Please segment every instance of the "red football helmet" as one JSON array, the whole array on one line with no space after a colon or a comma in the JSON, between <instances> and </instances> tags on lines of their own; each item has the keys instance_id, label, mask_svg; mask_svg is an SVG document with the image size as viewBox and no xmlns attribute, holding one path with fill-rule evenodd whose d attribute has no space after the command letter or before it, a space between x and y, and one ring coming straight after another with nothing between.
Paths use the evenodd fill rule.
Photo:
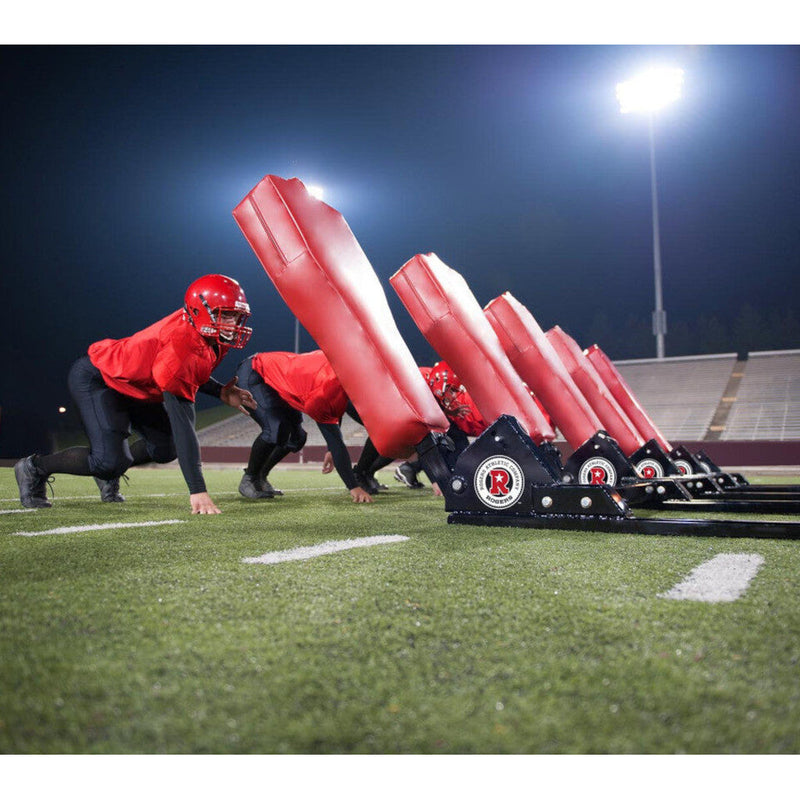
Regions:
<instances>
[{"instance_id":1,"label":"red football helmet","mask_svg":"<svg viewBox=\"0 0 800 800\"><path fill-rule=\"evenodd\" d=\"M445 361L440 361L431 368L427 381L433 393L445 410L451 410L458 402L458 395L467 391Z\"/></svg>"},{"instance_id":2,"label":"red football helmet","mask_svg":"<svg viewBox=\"0 0 800 800\"><path fill-rule=\"evenodd\" d=\"M252 329L244 325L250 314L250 308L243 290L236 280L220 274L210 274L197 279L188 288L185 295L185 312L187 320L204 337L213 339L223 345L240 349L246 345L252 334Z\"/></svg>"},{"instance_id":3,"label":"red football helmet","mask_svg":"<svg viewBox=\"0 0 800 800\"><path fill-rule=\"evenodd\" d=\"M427 382L438 402L448 418L463 432L470 436L478 436L485 431L488 426L467 390L446 362L440 361L430 369Z\"/></svg>"}]
</instances>

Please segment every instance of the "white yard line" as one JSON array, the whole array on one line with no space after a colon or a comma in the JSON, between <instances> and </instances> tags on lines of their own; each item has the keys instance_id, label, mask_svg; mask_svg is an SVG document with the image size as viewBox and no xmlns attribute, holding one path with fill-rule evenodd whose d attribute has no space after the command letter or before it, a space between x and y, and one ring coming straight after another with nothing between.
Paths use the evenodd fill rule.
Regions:
<instances>
[{"instance_id":1,"label":"white yard line","mask_svg":"<svg viewBox=\"0 0 800 800\"><path fill-rule=\"evenodd\" d=\"M385 535L335 541L328 541L315 545L280 551L269 552L257 557L244 558L242 563L254 563L275 564L290 561L305 560L316 557L350 549L397 542L407 541L408 537L400 535Z\"/></svg>"},{"instance_id":2,"label":"white yard line","mask_svg":"<svg viewBox=\"0 0 800 800\"><path fill-rule=\"evenodd\" d=\"M92 525L54 528L40 531L20 531L12 533L12 535L29 537L47 535L65 534L90 531L103 530L109 530L125 528L148 527L185 523L187 520L176 520L171 520L151 521L135 523L116 523Z\"/></svg>"},{"instance_id":3,"label":"white yard line","mask_svg":"<svg viewBox=\"0 0 800 800\"><path fill-rule=\"evenodd\" d=\"M714 603L735 601L744 593L764 562L763 557L758 554L720 554L695 568L685 579L667 592L656 596L664 599L691 600Z\"/></svg>"},{"instance_id":4,"label":"white yard line","mask_svg":"<svg viewBox=\"0 0 800 800\"><path fill-rule=\"evenodd\" d=\"M305 492L340 492L344 494L346 490L344 486L339 487L321 487L315 488L311 487L290 489L281 490L286 494ZM88 500L95 499L99 501L99 493L95 493L87 495L71 496L62 496L56 495L53 499L54 503L62 500ZM135 498L152 498L175 497L183 497L187 496L187 492L176 492L174 493L164 493L136 494ZM214 491L213 496L239 496L238 491ZM19 503L19 497L12 498L0 498L0 504L5 503ZM122 486L123 492L126 487ZM23 509L26 510L37 510L35 509Z\"/></svg>"},{"instance_id":5,"label":"white yard line","mask_svg":"<svg viewBox=\"0 0 800 800\"><path fill-rule=\"evenodd\" d=\"M24 508L20 509L16 509L0 510L0 514L24 513L28 513L37 510L30 508Z\"/></svg>"}]
</instances>

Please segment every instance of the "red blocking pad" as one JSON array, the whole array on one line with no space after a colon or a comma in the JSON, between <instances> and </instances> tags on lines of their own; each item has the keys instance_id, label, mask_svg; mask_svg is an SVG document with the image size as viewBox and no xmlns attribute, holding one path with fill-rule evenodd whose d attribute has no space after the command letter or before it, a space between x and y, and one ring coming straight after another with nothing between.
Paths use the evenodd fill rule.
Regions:
<instances>
[{"instance_id":1,"label":"red blocking pad","mask_svg":"<svg viewBox=\"0 0 800 800\"><path fill-rule=\"evenodd\" d=\"M577 449L604 426L577 386L542 329L528 309L509 293L505 292L485 306L484 312L513 367L533 391L571 447Z\"/></svg>"},{"instance_id":2,"label":"red blocking pad","mask_svg":"<svg viewBox=\"0 0 800 800\"><path fill-rule=\"evenodd\" d=\"M615 439L625 455L629 456L641 447L645 442L586 357L578 344L558 326L554 326L546 334L574 381L603 424L603 429Z\"/></svg>"},{"instance_id":3,"label":"red blocking pad","mask_svg":"<svg viewBox=\"0 0 800 800\"><path fill-rule=\"evenodd\" d=\"M666 453L670 453L673 448L641 405L634 395L626 381L605 353L595 343L585 351L585 356L594 367L601 378L623 410L645 440L655 440Z\"/></svg>"},{"instance_id":4,"label":"red blocking pad","mask_svg":"<svg viewBox=\"0 0 800 800\"><path fill-rule=\"evenodd\" d=\"M301 181L269 175L256 185L233 211L234 218L284 301L324 352L365 425L367 432L381 455L405 459L429 431L445 432L449 424L434 398L398 330L379 279L341 213L309 194Z\"/></svg>"},{"instance_id":5,"label":"red blocking pad","mask_svg":"<svg viewBox=\"0 0 800 800\"><path fill-rule=\"evenodd\" d=\"M390 278L390 282L422 333L441 358L445 360L459 376L485 420L492 422L503 414L514 416L537 445L555 438L554 431L514 370L484 313L462 276L443 262L433 253L414 256Z\"/></svg>"}]
</instances>

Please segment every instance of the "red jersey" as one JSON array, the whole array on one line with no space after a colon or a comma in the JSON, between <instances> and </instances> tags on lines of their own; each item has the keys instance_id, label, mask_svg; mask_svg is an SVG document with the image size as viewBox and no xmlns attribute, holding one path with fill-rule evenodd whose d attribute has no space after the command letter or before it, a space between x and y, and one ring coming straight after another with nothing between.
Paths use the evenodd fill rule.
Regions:
<instances>
[{"instance_id":1,"label":"red jersey","mask_svg":"<svg viewBox=\"0 0 800 800\"><path fill-rule=\"evenodd\" d=\"M129 337L121 339L105 339L90 345L88 352L92 364L99 369L107 385L125 395L150 402L162 402L164 391L182 398L194 401L199 387L207 382L229 348L223 345L219 345L219 352L185 320L183 311L179 310Z\"/></svg>"},{"instance_id":2,"label":"red jersey","mask_svg":"<svg viewBox=\"0 0 800 800\"><path fill-rule=\"evenodd\" d=\"M477 436L484 432L488 426L474 402L458 378L446 362L440 361L431 368L419 368L443 411L450 421L463 432L469 436Z\"/></svg>"},{"instance_id":3,"label":"red jersey","mask_svg":"<svg viewBox=\"0 0 800 800\"><path fill-rule=\"evenodd\" d=\"M259 353L252 357L252 366L268 385L275 389L283 400L292 407L306 414L319 424L340 423L345 412L348 400L343 387L321 349L307 353L271 352Z\"/></svg>"}]
</instances>

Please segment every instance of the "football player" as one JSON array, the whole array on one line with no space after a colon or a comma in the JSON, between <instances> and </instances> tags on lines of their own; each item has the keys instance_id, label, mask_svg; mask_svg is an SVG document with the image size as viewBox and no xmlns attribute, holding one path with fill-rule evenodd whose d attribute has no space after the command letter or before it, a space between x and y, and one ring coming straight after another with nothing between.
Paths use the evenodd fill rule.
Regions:
<instances>
[{"instance_id":1,"label":"football player","mask_svg":"<svg viewBox=\"0 0 800 800\"><path fill-rule=\"evenodd\" d=\"M449 365L444 361L439 361L432 368L424 367L419 368L438 403L451 423L447 435L455 445L454 451L447 453L446 458L452 470L458 457L469 444L469 438L478 436L489 427L465 387ZM408 488L419 489L424 487L417 477L422 467L416 456L396 467L394 475L396 480L405 484ZM550 424L551 419L540 402L524 381L523 384ZM434 486L434 491L439 494L438 487Z\"/></svg>"},{"instance_id":2,"label":"football player","mask_svg":"<svg viewBox=\"0 0 800 800\"><path fill-rule=\"evenodd\" d=\"M190 493L192 514L217 514L221 512L207 492L202 472L199 446L195 430L195 399L198 391L217 397L225 403L246 413L257 404L248 390L237 387L235 378L223 385L210 376L231 348L244 348L253 330L245 325L251 311L241 286L232 278L214 273L197 279L186 289L184 307L127 338L98 340L70 368L68 384L90 442L89 447L73 447L48 455L31 455L14 465L22 505L31 508L50 507L45 488L51 475L56 473L93 476L105 502L125 501L119 490L119 480L129 467L152 462L165 463L177 458ZM133 429L141 438L129 446L128 439Z\"/></svg>"},{"instance_id":3,"label":"football player","mask_svg":"<svg viewBox=\"0 0 800 800\"><path fill-rule=\"evenodd\" d=\"M251 392L258 405L251 415L263 429L252 445L248 463L239 486L239 492L245 497L253 499L271 498L283 493L270 484L268 477L270 470L289 453L300 451L306 442L307 434L302 424L303 412L315 421L325 440L330 456L324 463L323 471L330 471L332 463L355 503L373 502L370 494L359 482L353 469L349 453L342 437L340 425L346 411L360 421L331 365L320 349L309 353L270 352L258 353L239 364L236 374L240 385Z\"/></svg>"},{"instance_id":4,"label":"football player","mask_svg":"<svg viewBox=\"0 0 800 800\"><path fill-rule=\"evenodd\" d=\"M469 445L469 437L479 436L488 426L476 406L472 398L448 364L444 361L439 361L432 367L419 367L421 372L441 408L451 423L447 435L455 445L454 451L446 454L452 468L457 457ZM423 467L417 458L413 458L397 466L394 473L395 480L405 484L408 488L419 489L424 487L417 477ZM434 486L434 491L439 494L438 487Z\"/></svg>"}]
</instances>

